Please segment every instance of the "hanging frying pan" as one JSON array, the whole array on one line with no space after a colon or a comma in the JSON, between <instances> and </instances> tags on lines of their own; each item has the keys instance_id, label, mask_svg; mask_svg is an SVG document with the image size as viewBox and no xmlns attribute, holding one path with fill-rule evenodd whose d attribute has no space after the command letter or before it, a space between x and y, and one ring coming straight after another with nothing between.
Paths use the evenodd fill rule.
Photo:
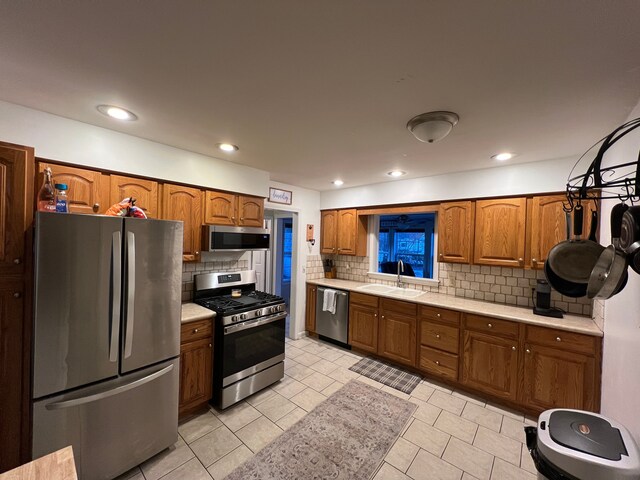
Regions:
<instances>
[{"instance_id":1,"label":"hanging frying pan","mask_svg":"<svg viewBox=\"0 0 640 480\"><path fill-rule=\"evenodd\" d=\"M579 204L575 207L574 214L574 240L570 239L559 243L554 246L549 253L548 260L551 269L555 275L564 280L570 282L588 284L592 270L604 248L604 247L595 241L595 235L597 227L597 212L592 212L592 219L589 239L585 240L580 239L583 223L583 206Z\"/></svg>"},{"instance_id":2,"label":"hanging frying pan","mask_svg":"<svg viewBox=\"0 0 640 480\"><path fill-rule=\"evenodd\" d=\"M619 243L619 248L627 252L629 265L638 273L640 273L640 206L632 206L625 211L622 217L622 222Z\"/></svg>"}]
</instances>

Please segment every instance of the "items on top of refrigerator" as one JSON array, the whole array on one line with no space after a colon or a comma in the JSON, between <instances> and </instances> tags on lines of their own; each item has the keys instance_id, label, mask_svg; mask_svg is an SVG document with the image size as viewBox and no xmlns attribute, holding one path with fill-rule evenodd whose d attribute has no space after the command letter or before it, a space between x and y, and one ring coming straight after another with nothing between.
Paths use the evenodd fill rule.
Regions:
<instances>
[{"instance_id":1,"label":"items on top of refrigerator","mask_svg":"<svg viewBox=\"0 0 640 480\"><path fill-rule=\"evenodd\" d=\"M59 213L69 213L68 204L67 190L68 188L67 184L55 184L56 192L56 196L55 211Z\"/></svg>"},{"instance_id":2,"label":"items on top of refrigerator","mask_svg":"<svg viewBox=\"0 0 640 480\"><path fill-rule=\"evenodd\" d=\"M52 171L48 166L44 171L44 179L43 184L38 194L38 211L51 212L56 212L56 205L55 194L52 182Z\"/></svg>"},{"instance_id":3,"label":"items on top of refrigerator","mask_svg":"<svg viewBox=\"0 0 640 480\"><path fill-rule=\"evenodd\" d=\"M126 217L141 218L146 219L147 217L143 210L135 205L136 199L132 197L129 197L124 199L120 202L111 206L106 212L105 214L109 216L117 216Z\"/></svg>"}]
</instances>

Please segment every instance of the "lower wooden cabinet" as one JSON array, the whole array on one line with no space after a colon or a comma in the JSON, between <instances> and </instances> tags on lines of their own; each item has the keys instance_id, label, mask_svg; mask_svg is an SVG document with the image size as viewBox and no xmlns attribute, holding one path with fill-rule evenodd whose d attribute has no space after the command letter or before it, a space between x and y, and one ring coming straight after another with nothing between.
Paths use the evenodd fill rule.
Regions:
<instances>
[{"instance_id":1,"label":"lower wooden cabinet","mask_svg":"<svg viewBox=\"0 0 640 480\"><path fill-rule=\"evenodd\" d=\"M374 296L352 293L350 297L349 316L349 339L348 343L352 346L371 353L377 353L378 349L378 333L379 329L378 306L378 299Z\"/></svg>"},{"instance_id":2,"label":"lower wooden cabinet","mask_svg":"<svg viewBox=\"0 0 640 480\"><path fill-rule=\"evenodd\" d=\"M316 309L317 287L312 284L307 284L306 289L306 301L305 330L311 333L315 333L316 325Z\"/></svg>"},{"instance_id":3,"label":"lower wooden cabinet","mask_svg":"<svg viewBox=\"0 0 640 480\"><path fill-rule=\"evenodd\" d=\"M182 415L196 409L205 404L212 398L213 350L212 319L183 324L181 330L180 369L179 415Z\"/></svg>"},{"instance_id":4,"label":"lower wooden cabinet","mask_svg":"<svg viewBox=\"0 0 640 480\"><path fill-rule=\"evenodd\" d=\"M381 304L379 324L378 355L402 364L412 366L416 365L417 330L416 305L408 302L403 302L392 300L382 299Z\"/></svg>"}]
</instances>

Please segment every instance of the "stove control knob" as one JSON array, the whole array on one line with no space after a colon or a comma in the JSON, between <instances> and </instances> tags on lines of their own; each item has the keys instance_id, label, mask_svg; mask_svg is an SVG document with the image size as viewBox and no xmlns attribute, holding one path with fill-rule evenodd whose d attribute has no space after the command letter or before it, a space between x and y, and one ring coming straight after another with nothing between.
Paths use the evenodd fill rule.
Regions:
<instances>
[{"instance_id":1,"label":"stove control knob","mask_svg":"<svg viewBox=\"0 0 640 480\"><path fill-rule=\"evenodd\" d=\"M279 305L278 308L279 311L284 311L285 307L285 305Z\"/></svg>"},{"instance_id":2,"label":"stove control knob","mask_svg":"<svg viewBox=\"0 0 640 480\"><path fill-rule=\"evenodd\" d=\"M245 320L247 319L247 315L245 314L241 314L240 317L241 320Z\"/></svg>"},{"instance_id":3,"label":"stove control knob","mask_svg":"<svg viewBox=\"0 0 640 480\"><path fill-rule=\"evenodd\" d=\"M254 312L254 316L257 317L261 316L262 314L262 310L258 309Z\"/></svg>"},{"instance_id":4,"label":"stove control knob","mask_svg":"<svg viewBox=\"0 0 640 480\"><path fill-rule=\"evenodd\" d=\"M238 320L238 316L237 315L233 315L231 318L232 323L233 322L236 322Z\"/></svg>"}]
</instances>

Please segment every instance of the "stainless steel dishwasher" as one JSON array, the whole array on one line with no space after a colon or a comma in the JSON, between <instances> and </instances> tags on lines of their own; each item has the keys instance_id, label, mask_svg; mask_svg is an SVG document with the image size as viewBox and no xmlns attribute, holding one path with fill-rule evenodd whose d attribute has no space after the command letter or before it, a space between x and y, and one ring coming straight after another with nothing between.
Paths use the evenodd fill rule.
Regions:
<instances>
[{"instance_id":1,"label":"stainless steel dishwasher","mask_svg":"<svg viewBox=\"0 0 640 480\"><path fill-rule=\"evenodd\" d=\"M336 291L336 304L335 315L328 311L323 310L325 287L318 287L317 291L316 310L316 332L321 336L341 343L346 345L348 340L349 292L333 289L330 289Z\"/></svg>"}]
</instances>

